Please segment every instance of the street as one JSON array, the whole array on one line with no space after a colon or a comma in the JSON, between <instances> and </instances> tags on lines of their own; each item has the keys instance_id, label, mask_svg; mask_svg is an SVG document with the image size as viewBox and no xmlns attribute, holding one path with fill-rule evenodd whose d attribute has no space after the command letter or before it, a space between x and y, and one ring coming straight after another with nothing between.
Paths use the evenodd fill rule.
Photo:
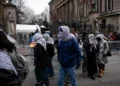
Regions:
<instances>
[{"instance_id":1,"label":"street","mask_svg":"<svg viewBox=\"0 0 120 86\"><path fill-rule=\"evenodd\" d=\"M104 74L103 78L98 78L96 74L96 80L91 80L88 76L88 78L83 76L81 69L81 66L77 71L76 69L78 84L78 86L120 86L120 74L119 76L120 72L120 67L119 69L120 65L120 58L118 54L116 55L112 55L112 57L109 57L109 62L106 66L105 74ZM34 74L34 68L31 64L30 69L30 71L28 76L27 77L25 81L24 81L22 86L35 86L36 80ZM57 86L58 75L59 71L59 61L58 63L56 59L54 56L53 62L54 64L55 76L51 78L49 78L50 82L50 86Z\"/></svg>"}]
</instances>

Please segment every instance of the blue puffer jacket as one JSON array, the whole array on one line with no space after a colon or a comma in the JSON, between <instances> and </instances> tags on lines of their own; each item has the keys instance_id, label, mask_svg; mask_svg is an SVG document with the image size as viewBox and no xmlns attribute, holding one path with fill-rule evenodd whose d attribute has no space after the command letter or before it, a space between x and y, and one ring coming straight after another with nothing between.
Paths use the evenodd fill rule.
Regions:
<instances>
[{"instance_id":1,"label":"blue puffer jacket","mask_svg":"<svg viewBox=\"0 0 120 86\"><path fill-rule=\"evenodd\" d=\"M62 67L66 68L70 68L75 66L77 61L78 58L79 60L80 54L80 50L77 40L74 38L71 39L66 41L60 41L59 48L59 55L58 55L59 57L59 61Z\"/></svg>"}]
</instances>

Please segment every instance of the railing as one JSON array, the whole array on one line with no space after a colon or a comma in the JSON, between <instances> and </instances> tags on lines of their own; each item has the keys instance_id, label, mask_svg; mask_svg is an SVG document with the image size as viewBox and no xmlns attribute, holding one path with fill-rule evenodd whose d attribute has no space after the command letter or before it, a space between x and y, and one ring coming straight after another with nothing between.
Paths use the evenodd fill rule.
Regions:
<instances>
[{"instance_id":1,"label":"railing","mask_svg":"<svg viewBox=\"0 0 120 86\"><path fill-rule=\"evenodd\" d=\"M34 56L33 58L34 52L32 48L31 49L29 45L16 45L17 50L16 48L17 52L18 52L24 56L25 56L25 57L27 60L29 65L33 65L34 64L33 60L34 62Z\"/></svg>"},{"instance_id":2,"label":"railing","mask_svg":"<svg viewBox=\"0 0 120 86\"><path fill-rule=\"evenodd\" d=\"M120 41L108 41L111 52L116 52L116 53L120 51Z\"/></svg>"},{"instance_id":3,"label":"railing","mask_svg":"<svg viewBox=\"0 0 120 86\"><path fill-rule=\"evenodd\" d=\"M33 56L33 49L29 47L31 46L28 45L19 45L15 46L17 47L17 52L18 52L25 56ZM120 41L108 41L109 45L110 48L112 52L119 52L120 50Z\"/></svg>"},{"instance_id":4,"label":"railing","mask_svg":"<svg viewBox=\"0 0 120 86\"><path fill-rule=\"evenodd\" d=\"M31 49L29 45L16 45L17 49L17 53L18 52L26 57L26 58L29 62L30 65L33 65L33 61L34 57L33 58L34 52L32 48ZM120 41L108 41L109 45L110 48L112 53L119 53L120 49Z\"/></svg>"}]
</instances>

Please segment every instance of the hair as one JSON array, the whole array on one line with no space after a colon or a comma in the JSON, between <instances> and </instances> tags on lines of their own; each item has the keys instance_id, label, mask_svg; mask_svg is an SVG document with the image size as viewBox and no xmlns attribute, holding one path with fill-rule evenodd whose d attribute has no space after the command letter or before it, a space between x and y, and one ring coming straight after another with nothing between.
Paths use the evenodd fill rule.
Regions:
<instances>
[{"instance_id":1,"label":"hair","mask_svg":"<svg viewBox=\"0 0 120 86\"><path fill-rule=\"evenodd\" d=\"M35 35L33 34L35 33L31 33L31 36Z\"/></svg>"},{"instance_id":2,"label":"hair","mask_svg":"<svg viewBox=\"0 0 120 86\"><path fill-rule=\"evenodd\" d=\"M6 52L13 52L14 49L15 51L15 45L8 40L7 37L3 31L0 31L0 50L4 50L4 49L8 51Z\"/></svg>"}]
</instances>

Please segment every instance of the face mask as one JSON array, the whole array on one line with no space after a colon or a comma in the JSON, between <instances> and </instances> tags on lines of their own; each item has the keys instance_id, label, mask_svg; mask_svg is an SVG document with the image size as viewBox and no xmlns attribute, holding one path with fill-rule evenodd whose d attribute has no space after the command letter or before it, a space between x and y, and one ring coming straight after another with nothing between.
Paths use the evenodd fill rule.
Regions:
<instances>
[{"instance_id":1,"label":"face mask","mask_svg":"<svg viewBox=\"0 0 120 86\"><path fill-rule=\"evenodd\" d=\"M64 33L65 32L59 32L59 35L61 39L65 39L66 37Z\"/></svg>"}]
</instances>

